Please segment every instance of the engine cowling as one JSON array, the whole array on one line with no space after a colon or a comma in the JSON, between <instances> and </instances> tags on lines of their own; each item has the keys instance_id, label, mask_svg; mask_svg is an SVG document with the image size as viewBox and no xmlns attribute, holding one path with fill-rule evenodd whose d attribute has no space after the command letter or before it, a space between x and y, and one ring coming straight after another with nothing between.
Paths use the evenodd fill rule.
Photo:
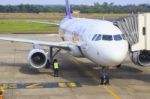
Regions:
<instances>
[{"instance_id":1,"label":"engine cowling","mask_svg":"<svg viewBox=\"0 0 150 99\"><path fill-rule=\"evenodd\" d=\"M141 50L143 51L133 52L132 57L133 58L131 58L134 63L139 65L142 66L150 66L150 51L146 50Z\"/></svg>"},{"instance_id":2,"label":"engine cowling","mask_svg":"<svg viewBox=\"0 0 150 99\"><path fill-rule=\"evenodd\" d=\"M28 56L28 60L30 64L33 68L38 68L36 69L42 68L46 66L48 60L47 53L44 51L40 49L32 49L29 54Z\"/></svg>"}]
</instances>

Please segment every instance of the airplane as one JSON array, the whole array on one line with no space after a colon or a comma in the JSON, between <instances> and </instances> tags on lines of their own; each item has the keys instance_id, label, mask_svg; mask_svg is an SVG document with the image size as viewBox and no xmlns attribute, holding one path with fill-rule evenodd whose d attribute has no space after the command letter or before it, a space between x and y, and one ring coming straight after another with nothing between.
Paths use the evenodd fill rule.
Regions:
<instances>
[{"instance_id":1,"label":"airplane","mask_svg":"<svg viewBox=\"0 0 150 99\"><path fill-rule=\"evenodd\" d=\"M128 42L125 38L124 33L115 25L111 22L110 21L94 19L78 18L73 18L71 12L71 8L69 2L69 0L66 0L66 16L60 23L60 24L51 23L41 22L42 23L59 26L59 34L62 39L62 42L50 42L34 40L25 39L21 38L1 37L0 36L0 40L10 41L17 42L29 43L33 44L33 47L29 53L28 58L30 65L34 68L38 69L43 68L53 62L53 60L58 53L62 50L66 50L67 51L72 55L76 57L83 57L87 58L99 66L102 67L101 78L101 84L109 84L109 78L107 72L110 66L111 67L117 66L119 67L129 54L130 51ZM144 57L145 53L141 51L133 53L132 56L133 62L142 66L147 66L147 62L145 61L143 55ZM48 46L50 51L46 52L39 47L42 46Z\"/></svg>"}]
</instances>

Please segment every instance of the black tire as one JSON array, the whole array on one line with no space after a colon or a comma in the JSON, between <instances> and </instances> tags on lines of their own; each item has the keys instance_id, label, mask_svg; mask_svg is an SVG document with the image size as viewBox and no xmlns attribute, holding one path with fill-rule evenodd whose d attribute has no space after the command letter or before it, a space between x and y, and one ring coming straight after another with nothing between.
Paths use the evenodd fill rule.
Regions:
<instances>
[{"instance_id":1,"label":"black tire","mask_svg":"<svg viewBox=\"0 0 150 99\"><path fill-rule=\"evenodd\" d=\"M101 77L101 85L109 85L109 77L108 76L104 77L105 76Z\"/></svg>"},{"instance_id":2,"label":"black tire","mask_svg":"<svg viewBox=\"0 0 150 99\"><path fill-rule=\"evenodd\" d=\"M109 85L109 77L107 77L106 80L106 85Z\"/></svg>"},{"instance_id":3,"label":"black tire","mask_svg":"<svg viewBox=\"0 0 150 99\"><path fill-rule=\"evenodd\" d=\"M101 85L105 84L104 83L104 79L105 78L101 77Z\"/></svg>"}]
</instances>

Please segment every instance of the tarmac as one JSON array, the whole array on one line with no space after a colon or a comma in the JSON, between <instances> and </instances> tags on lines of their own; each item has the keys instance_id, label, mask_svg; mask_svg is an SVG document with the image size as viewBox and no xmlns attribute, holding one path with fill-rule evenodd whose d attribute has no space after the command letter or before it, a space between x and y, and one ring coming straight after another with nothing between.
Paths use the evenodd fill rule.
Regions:
<instances>
[{"instance_id":1,"label":"tarmac","mask_svg":"<svg viewBox=\"0 0 150 99\"><path fill-rule=\"evenodd\" d=\"M60 65L60 73L58 78L53 77L53 69L39 69L39 70L31 68L27 60L28 53L33 47L31 44L19 43L4 41L0 41L0 84L5 86L6 88L4 92L4 99L150 99L150 67L142 67L135 65L130 61L129 57L123 62L122 67L118 69L116 68L110 68L109 72L110 76L110 85L105 86L100 85L100 71L102 69L87 59L83 58L76 58L72 56L65 51L63 51L56 56L59 61ZM38 40L51 41L60 41L59 37L55 34L49 35L51 34L2 34L1 36L6 36L22 38L29 38ZM49 47L40 47L47 51Z\"/></svg>"}]
</instances>

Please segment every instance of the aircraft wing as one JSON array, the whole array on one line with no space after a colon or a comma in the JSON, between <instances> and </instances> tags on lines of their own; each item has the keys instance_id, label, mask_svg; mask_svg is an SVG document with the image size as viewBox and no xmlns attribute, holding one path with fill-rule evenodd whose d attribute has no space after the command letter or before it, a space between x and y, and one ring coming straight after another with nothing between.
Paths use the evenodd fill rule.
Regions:
<instances>
[{"instance_id":1,"label":"aircraft wing","mask_svg":"<svg viewBox=\"0 0 150 99\"><path fill-rule=\"evenodd\" d=\"M26 21L29 22L35 23L46 24L55 26L59 26L61 24L47 22L34 21Z\"/></svg>"},{"instance_id":2,"label":"aircraft wing","mask_svg":"<svg viewBox=\"0 0 150 99\"><path fill-rule=\"evenodd\" d=\"M10 41L13 42L17 42L28 43L32 44L41 45L52 47L59 48L67 50L71 50L70 49L68 45L72 43L70 42L56 42L42 41L35 40L25 39L19 38L5 37L0 37L0 40Z\"/></svg>"}]
</instances>

